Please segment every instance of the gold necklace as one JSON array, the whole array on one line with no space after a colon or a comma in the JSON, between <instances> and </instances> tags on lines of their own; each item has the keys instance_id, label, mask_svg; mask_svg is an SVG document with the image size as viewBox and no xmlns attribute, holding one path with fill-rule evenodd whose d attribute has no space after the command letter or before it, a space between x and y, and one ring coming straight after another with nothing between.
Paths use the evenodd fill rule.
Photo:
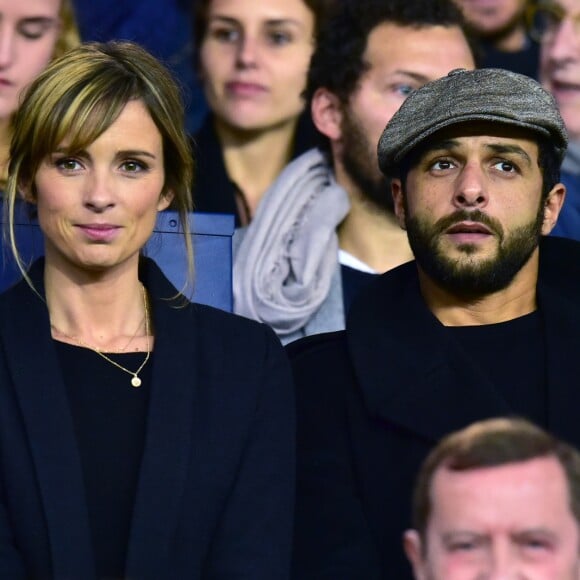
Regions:
<instances>
[{"instance_id":1,"label":"gold necklace","mask_svg":"<svg viewBox=\"0 0 580 580\"><path fill-rule=\"evenodd\" d=\"M136 388L141 387L142 381L138 375L142 370L150 358L150 345L149 340L150 330L149 311L146 291L143 285L141 285L145 312L145 322L146 344L147 347L145 359L136 371L132 371L124 367L104 354L99 348L91 346L78 337L69 335L60 330L53 325L52 328L62 335L77 343L81 346L90 349L111 364L132 376L131 385Z\"/></svg>"}]
</instances>

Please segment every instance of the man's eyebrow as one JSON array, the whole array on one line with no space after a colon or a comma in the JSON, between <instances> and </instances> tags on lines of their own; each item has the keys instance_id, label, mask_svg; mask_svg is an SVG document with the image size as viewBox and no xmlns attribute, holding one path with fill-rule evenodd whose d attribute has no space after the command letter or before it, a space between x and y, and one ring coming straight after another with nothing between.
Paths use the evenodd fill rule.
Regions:
<instances>
[{"instance_id":1,"label":"man's eyebrow","mask_svg":"<svg viewBox=\"0 0 580 580\"><path fill-rule=\"evenodd\" d=\"M517 537L537 534L551 538L557 538L558 534L553 529L542 526L533 528L529 528L517 531L512 534L515 537Z\"/></svg>"},{"instance_id":2,"label":"man's eyebrow","mask_svg":"<svg viewBox=\"0 0 580 580\"><path fill-rule=\"evenodd\" d=\"M444 532L441 536L442 541L446 544L459 540L459 539L473 541L480 543L490 540L487 535L479 532L467 530L459 529L446 532Z\"/></svg>"},{"instance_id":3,"label":"man's eyebrow","mask_svg":"<svg viewBox=\"0 0 580 580\"><path fill-rule=\"evenodd\" d=\"M513 144L495 143L491 143L484 146L489 150L494 153L499 155L514 154L518 156L529 165L532 165L532 160L526 151L518 145ZM436 151L446 150L450 151L460 146L459 140L453 139L446 139L432 142L432 143L426 146L422 153L422 156Z\"/></svg>"},{"instance_id":4,"label":"man's eyebrow","mask_svg":"<svg viewBox=\"0 0 580 580\"><path fill-rule=\"evenodd\" d=\"M460 145L459 141L455 139L446 139L434 141L426 145L422 152L421 156L431 153L435 151L446 150L452 150L456 148Z\"/></svg>"},{"instance_id":5,"label":"man's eyebrow","mask_svg":"<svg viewBox=\"0 0 580 580\"><path fill-rule=\"evenodd\" d=\"M404 75L413 79L421 83L425 84L431 80L428 76L411 70L400 69L396 69L392 74Z\"/></svg>"},{"instance_id":6,"label":"man's eyebrow","mask_svg":"<svg viewBox=\"0 0 580 580\"><path fill-rule=\"evenodd\" d=\"M514 154L518 156L529 165L532 165L532 160L526 151L521 147L517 145L513 144L497 144L493 143L486 146L486 148L497 154Z\"/></svg>"}]
</instances>

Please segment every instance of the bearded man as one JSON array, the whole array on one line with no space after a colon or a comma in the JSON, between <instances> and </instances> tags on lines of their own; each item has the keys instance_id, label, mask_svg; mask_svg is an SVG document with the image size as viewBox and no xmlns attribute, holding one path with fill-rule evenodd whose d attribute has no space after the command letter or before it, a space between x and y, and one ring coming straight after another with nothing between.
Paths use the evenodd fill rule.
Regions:
<instances>
[{"instance_id":1,"label":"bearded man","mask_svg":"<svg viewBox=\"0 0 580 580\"><path fill-rule=\"evenodd\" d=\"M416 260L381 275L355 298L343 331L307 337L288 345L297 388L298 473L294 568L296 579L387 580L412 578L401 548L402 533L410 524L410 489L421 461L441 437L472 422L494 416L521 415L576 445L580 444L578 369L577 358L580 347L579 265L580 243L548 235L556 223L566 193L558 172L567 147L567 133L553 97L530 77L498 69L458 70L413 92L386 126L378 145L379 166L391 180L395 214L407 236Z\"/></svg>"}]
</instances>

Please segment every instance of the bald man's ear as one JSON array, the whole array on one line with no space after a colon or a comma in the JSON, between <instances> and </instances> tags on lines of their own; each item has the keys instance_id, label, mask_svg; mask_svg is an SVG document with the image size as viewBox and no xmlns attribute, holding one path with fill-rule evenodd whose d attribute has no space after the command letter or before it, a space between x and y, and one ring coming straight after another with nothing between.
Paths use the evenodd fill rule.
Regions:
<instances>
[{"instance_id":1,"label":"bald man's ear","mask_svg":"<svg viewBox=\"0 0 580 580\"><path fill-rule=\"evenodd\" d=\"M414 576L415 580L425 580L427 579L425 564L423 556L423 548L421 539L419 533L415 530L406 530L403 536L403 547L407 557L413 569Z\"/></svg>"},{"instance_id":2,"label":"bald man's ear","mask_svg":"<svg viewBox=\"0 0 580 580\"><path fill-rule=\"evenodd\" d=\"M342 106L339 99L336 95L325 88L319 88L314 94L311 104L311 113L313 121L318 130L332 141L336 141L342 138Z\"/></svg>"},{"instance_id":3,"label":"bald man's ear","mask_svg":"<svg viewBox=\"0 0 580 580\"><path fill-rule=\"evenodd\" d=\"M566 188L562 183L558 183L549 193L544 204L544 212L541 235L548 235L555 226L564 202L566 194Z\"/></svg>"},{"instance_id":4,"label":"bald man's ear","mask_svg":"<svg viewBox=\"0 0 580 580\"><path fill-rule=\"evenodd\" d=\"M391 181L391 191L393 199L394 205L394 211L399 225L402 229L406 230L406 222L404 198L403 188L401 180L397 178L393 178Z\"/></svg>"}]
</instances>

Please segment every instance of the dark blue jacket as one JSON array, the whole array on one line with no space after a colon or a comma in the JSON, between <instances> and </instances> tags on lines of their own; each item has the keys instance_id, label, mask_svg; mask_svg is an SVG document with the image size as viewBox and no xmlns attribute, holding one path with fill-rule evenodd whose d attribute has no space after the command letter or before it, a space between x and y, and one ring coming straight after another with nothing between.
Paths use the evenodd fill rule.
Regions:
<instances>
[{"instance_id":1,"label":"dark blue jacket","mask_svg":"<svg viewBox=\"0 0 580 580\"><path fill-rule=\"evenodd\" d=\"M150 294L155 332L155 350L145 444L128 547L125 577L135 580L221 579L268 580L288 578L294 487L294 404L287 358L272 331L265 326L206 306L193 304L180 308L167 299L176 292L153 262L147 260L141 276ZM95 580L95 571L79 453L75 439L71 415L44 302L23 281L0 297L0 578L8 580L32 579ZM42 294L42 263L33 268L32 278Z\"/></svg>"}]
</instances>

